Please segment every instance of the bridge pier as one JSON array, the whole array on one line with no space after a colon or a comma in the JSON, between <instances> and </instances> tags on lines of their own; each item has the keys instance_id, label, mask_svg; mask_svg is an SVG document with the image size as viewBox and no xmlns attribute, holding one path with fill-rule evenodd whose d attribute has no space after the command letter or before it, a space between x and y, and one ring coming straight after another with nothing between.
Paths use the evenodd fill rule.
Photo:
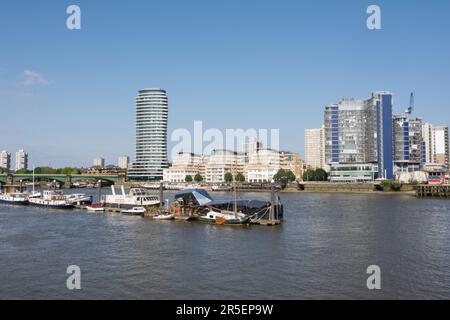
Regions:
<instances>
[{"instance_id":1,"label":"bridge pier","mask_svg":"<svg viewBox=\"0 0 450 320\"><path fill-rule=\"evenodd\" d=\"M72 177L69 175L68 174L65 178L64 187L65 188L67 189L71 187L72 183Z\"/></svg>"},{"instance_id":2,"label":"bridge pier","mask_svg":"<svg viewBox=\"0 0 450 320\"><path fill-rule=\"evenodd\" d=\"M118 176L118 184L122 184L126 182L126 174L122 173L119 173Z\"/></svg>"}]
</instances>

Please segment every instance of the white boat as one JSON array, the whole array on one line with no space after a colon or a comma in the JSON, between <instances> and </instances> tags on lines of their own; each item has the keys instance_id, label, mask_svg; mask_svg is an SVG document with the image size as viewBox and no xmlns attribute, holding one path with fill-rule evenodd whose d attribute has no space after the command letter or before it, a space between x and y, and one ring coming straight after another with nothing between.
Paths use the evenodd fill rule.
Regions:
<instances>
[{"instance_id":1,"label":"white boat","mask_svg":"<svg viewBox=\"0 0 450 320\"><path fill-rule=\"evenodd\" d=\"M27 205L28 203L28 198L26 194L22 193L3 193L1 194L0 195L0 203L16 205Z\"/></svg>"},{"instance_id":2,"label":"white boat","mask_svg":"<svg viewBox=\"0 0 450 320\"><path fill-rule=\"evenodd\" d=\"M221 225L239 225L248 224L250 217L241 212L238 212L237 200L236 185L234 178L232 182L233 198L233 211L223 210L218 209L211 206L207 208L205 212L197 217L197 221L203 222Z\"/></svg>"},{"instance_id":3,"label":"white boat","mask_svg":"<svg viewBox=\"0 0 450 320\"><path fill-rule=\"evenodd\" d=\"M27 193L28 198L38 198L42 197L42 194L43 193L34 191L30 193Z\"/></svg>"},{"instance_id":4,"label":"white boat","mask_svg":"<svg viewBox=\"0 0 450 320\"><path fill-rule=\"evenodd\" d=\"M100 205L102 204L96 203L91 205L90 205L86 207L87 210L91 212L103 212L106 210Z\"/></svg>"},{"instance_id":5,"label":"white boat","mask_svg":"<svg viewBox=\"0 0 450 320\"><path fill-rule=\"evenodd\" d=\"M47 207L54 208L62 209L66 209L73 208L73 204L72 204L66 200L65 196L63 195L62 191L58 190L45 190L41 198L30 198L29 200L29 204L31 205Z\"/></svg>"},{"instance_id":6,"label":"white boat","mask_svg":"<svg viewBox=\"0 0 450 320\"><path fill-rule=\"evenodd\" d=\"M174 219L174 214L172 213L166 212L162 212L157 214L153 217L153 219L158 220L170 220Z\"/></svg>"},{"instance_id":7,"label":"white boat","mask_svg":"<svg viewBox=\"0 0 450 320\"><path fill-rule=\"evenodd\" d=\"M245 224L249 222L249 217L244 214L240 213L236 213L228 211L221 211L217 209L210 208L209 211L204 214L197 217L197 221L203 222L222 225L238 225Z\"/></svg>"},{"instance_id":8,"label":"white boat","mask_svg":"<svg viewBox=\"0 0 450 320\"><path fill-rule=\"evenodd\" d=\"M213 191L231 191L232 189L232 187L227 185L213 185L211 189Z\"/></svg>"},{"instance_id":9,"label":"white boat","mask_svg":"<svg viewBox=\"0 0 450 320\"><path fill-rule=\"evenodd\" d=\"M102 202L104 205L104 207L125 209L129 209L140 206L146 208L155 206L160 205L159 195L149 193L146 189L142 188L131 188L128 194L126 194L123 185L121 188L121 194L116 194L114 187L115 186L111 186L112 195L108 195L104 196Z\"/></svg>"},{"instance_id":10,"label":"white boat","mask_svg":"<svg viewBox=\"0 0 450 320\"><path fill-rule=\"evenodd\" d=\"M65 195L66 200L70 203L74 205L88 205L92 204L92 196L87 195L82 193L74 193L76 194L71 194Z\"/></svg>"},{"instance_id":11,"label":"white boat","mask_svg":"<svg viewBox=\"0 0 450 320\"><path fill-rule=\"evenodd\" d=\"M160 184L158 183L159 184L154 183L156 184L151 184L147 183L141 186L146 189L151 189L156 190L160 188Z\"/></svg>"},{"instance_id":12,"label":"white boat","mask_svg":"<svg viewBox=\"0 0 450 320\"><path fill-rule=\"evenodd\" d=\"M130 209L126 209L122 210L121 211L122 214L131 215L141 215L145 213L146 211L147 210L143 207L134 207Z\"/></svg>"}]
</instances>

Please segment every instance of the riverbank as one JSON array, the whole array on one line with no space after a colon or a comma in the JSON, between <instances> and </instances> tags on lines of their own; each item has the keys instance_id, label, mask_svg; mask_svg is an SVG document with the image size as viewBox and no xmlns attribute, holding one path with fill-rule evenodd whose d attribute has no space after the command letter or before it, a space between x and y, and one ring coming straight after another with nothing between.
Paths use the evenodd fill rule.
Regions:
<instances>
[{"instance_id":1,"label":"riverbank","mask_svg":"<svg viewBox=\"0 0 450 320\"><path fill-rule=\"evenodd\" d=\"M309 190L289 189L290 188L279 191L282 193L287 193L310 194L325 194L329 193L334 194L360 194L381 195L397 195L406 196L404 195L414 196L416 195L415 191L375 191L353 190Z\"/></svg>"}]
</instances>

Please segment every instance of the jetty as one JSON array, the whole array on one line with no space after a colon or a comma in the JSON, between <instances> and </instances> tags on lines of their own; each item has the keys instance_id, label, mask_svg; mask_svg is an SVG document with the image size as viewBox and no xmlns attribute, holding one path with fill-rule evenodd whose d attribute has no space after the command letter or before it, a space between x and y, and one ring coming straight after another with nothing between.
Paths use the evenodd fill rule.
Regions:
<instances>
[{"instance_id":1,"label":"jetty","mask_svg":"<svg viewBox=\"0 0 450 320\"><path fill-rule=\"evenodd\" d=\"M450 197L450 184L443 184L437 185L429 184L427 185L420 185L416 186L416 196L420 198L445 198L449 199Z\"/></svg>"}]
</instances>

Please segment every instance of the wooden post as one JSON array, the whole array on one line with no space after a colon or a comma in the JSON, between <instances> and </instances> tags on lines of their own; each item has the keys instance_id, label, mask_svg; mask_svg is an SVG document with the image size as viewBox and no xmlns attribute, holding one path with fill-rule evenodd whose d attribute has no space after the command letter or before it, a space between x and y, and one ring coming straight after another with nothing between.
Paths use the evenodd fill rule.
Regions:
<instances>
[{"instance_id":1,"label":"wooden post","mask_svg":"<svg viewBox=\"0 0 450 320\"><path fill-rule=\"evenodd\" d=\"M160 207L160 209L162 209L164 205L164 201L163 196L164 198L163 187L163 182L161 179L159 189Z\"/></svg>"},{"instance_id":2,"label":"wooden post","mask_svg":"<svg viewBox=\"0 0 450 320\"><path fill-rule=\"evenodd\" d=\"M101 184L101 180L98 180L99 187L98 188L98 203L101 203L101 186L102 188Z\"/></svg>"},{"instance_id":3,"label":"wooden post","mask_svg":"<svg viewBox=\"0 0 450 320\"><path fill-rule=\"evenodd\" d=\"M275 199L274 192L275 194L274 189L274 183L272 180L271 187L271 201L270 218L270 222L273 222L274 218L274 201Z\"/></svg>"}]
</instances>

